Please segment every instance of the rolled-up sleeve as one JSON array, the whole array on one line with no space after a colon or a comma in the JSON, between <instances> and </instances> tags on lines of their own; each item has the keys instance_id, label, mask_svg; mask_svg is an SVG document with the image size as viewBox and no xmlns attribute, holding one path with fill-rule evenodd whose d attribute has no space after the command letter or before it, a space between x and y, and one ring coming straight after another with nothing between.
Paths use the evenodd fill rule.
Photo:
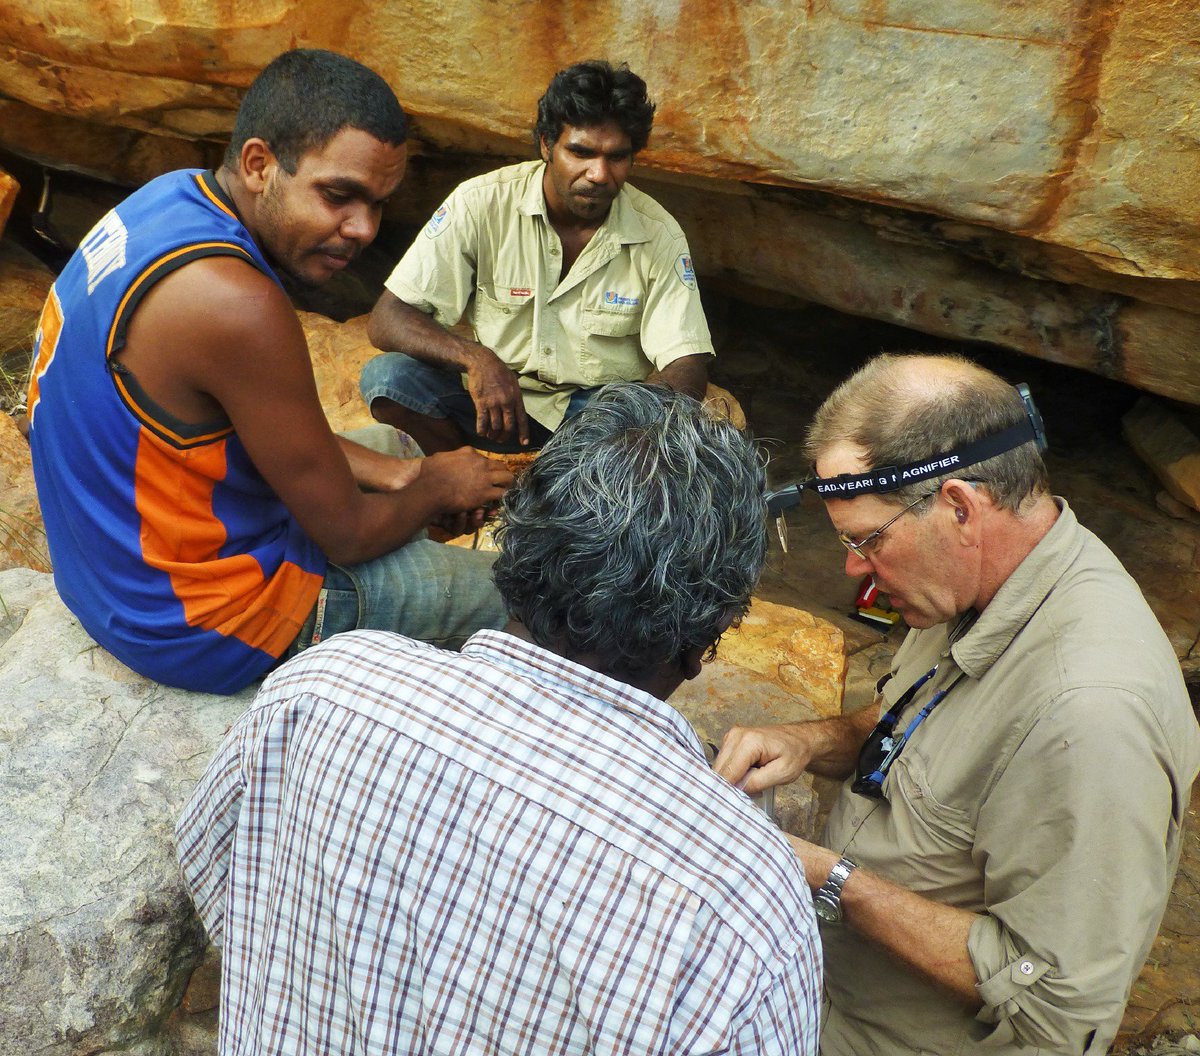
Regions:
<instances>
[{"instance_id":1,"label":"rolled-up sleeve","mask_svg":"<svg viewBox=\"0 0 1200 1056\"><path fill-rule=\"evenodd\" d=\"M675 239L664 238L657 247L643 313L640 338L643 353L658 371L676 360L689 355L702 354L712 357L714 352L711 336L701 302L689 249L686 241L681 234Z\"/></svg>"},{"instance_id":2,"label":"rolled-up sleeve","mask_svg":"<svg viewBox=\"0 0 1200 1056\"><path fill-rule=\"evenodd\" d=\"M241 808L245 786L239 747L242 723L238 722L226 736L184 808L175 830L176 846L182 877L210 940L220 947L224 934L224 918L232 848Z\"/></svg>"},{"instance_id":3,"label":"rolled-up sleeve","mask_svg":"<svg viewBox=\"0 0 1200 1056\"><path fill-rule=\"evenodd\" d=\"M1132 983L1162 918L1179 852L1179 832L1187 790L1176 787L1170 747L1150 708L1138 696L1112 686L1075 689L1057 698L1032 725L986 800L980 815L974 852L984 876L987 911L971 928L967 946L978 977L982 1022L994 1024L989 1043L1013 1042L1067 1052L1088 1052L1098 1031L1114 1030Z\"/></svg>"},{"instance_id":4,"label":"rolled-up sleeve","mask_svg":"<svg viewBox=\"0 0 1200 1056\"><path fill-rule=\"evenodd\" d=\"M430 314L443 326L452 326L460 320L475 290L478 249L477 219L469 206L468 196L456 189L435 212L391 273L385 284L386 288L399 299L420 310Z\"/></svg>"}]
</instances>

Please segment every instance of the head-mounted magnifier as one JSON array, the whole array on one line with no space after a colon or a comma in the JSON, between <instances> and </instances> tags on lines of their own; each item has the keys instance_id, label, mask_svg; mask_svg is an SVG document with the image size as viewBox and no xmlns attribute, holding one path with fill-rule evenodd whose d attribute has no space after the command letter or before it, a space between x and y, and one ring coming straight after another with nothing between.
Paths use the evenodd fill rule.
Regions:
<instances>
[{"instance_id":1,"label":"head-mounted magnifier","mask_svg":"<svg viewBox=\"0 0 1200 1056\"><path fill-rule=\"evenodd\" d=\"M814 491L824 499L856 497L867 494L883 494L935 477L970 467L1032 441L1041 454L1048 446L1042 418L1025 383L1014 386L1025 408L1027 418L1018 424L965 445L907 465L879 467L861 474L843 474L829 478L813 477L767 492L766 499L768 514L776 519L781 545L787 552L786 529L783 514L800 503L806 490Z\"/></svg>"}]
</instances>

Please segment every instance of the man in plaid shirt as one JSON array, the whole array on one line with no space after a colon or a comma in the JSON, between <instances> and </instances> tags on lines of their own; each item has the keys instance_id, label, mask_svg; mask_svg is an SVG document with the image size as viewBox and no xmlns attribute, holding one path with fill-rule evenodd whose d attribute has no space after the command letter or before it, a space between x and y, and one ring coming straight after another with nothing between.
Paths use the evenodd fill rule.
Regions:
<instances>
[{"instance_id":1,"label":"man in plaid shirt","mask_svg":"<svg viewBox=\"0 0 1200 1056\"><path fill-rule=\"evenodd\" d=\"M511 618L504 631L479 631L458 654L380 631L348 632L306 652L271 675L246 715L230 731L187 806L176 830L183 873L209 934L222 948L221 1053L422 1054L442 1053L815 1054L821 974L818 938L803 870L786 840L743 795L711 772L692 728L664 701L714 649L721 633L745 611L765 554L763 471L750 442L689 397L639 384L606 388L558 432L504 503L496 581Z\"/></svg>"}]
</instances>

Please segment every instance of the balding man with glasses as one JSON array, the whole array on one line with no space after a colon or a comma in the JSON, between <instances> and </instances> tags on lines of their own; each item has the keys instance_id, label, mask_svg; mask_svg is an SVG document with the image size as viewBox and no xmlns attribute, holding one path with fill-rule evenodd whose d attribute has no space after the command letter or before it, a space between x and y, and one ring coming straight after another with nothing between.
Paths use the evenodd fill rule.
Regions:
<instances>
[{"instance_id":1,"label":"balding man with glasses","mask_svg":"<svg viewBox=\"0 0 1200 1056\"><path fill-rule=\"evenodd\" d=\"M807 437L816 477L785 491L793 505L805 489L817 490L847 551L846 574L872 577L911 628L878 690L876 708L825 721L730 731L715 763L718 772L754 793L808 772L845 779L820 846L793 838L813 892L826 952L826 1007L821 1044L822 1055L1106 1053L1161 919L1179 856L1182 821L1200 759L1200 735L1173 651L1136 585L1112 554L1048 488L1041 423L1028 392L961 358L880 355L841 385L818 411Z\"/></svg>"}]
</instances>

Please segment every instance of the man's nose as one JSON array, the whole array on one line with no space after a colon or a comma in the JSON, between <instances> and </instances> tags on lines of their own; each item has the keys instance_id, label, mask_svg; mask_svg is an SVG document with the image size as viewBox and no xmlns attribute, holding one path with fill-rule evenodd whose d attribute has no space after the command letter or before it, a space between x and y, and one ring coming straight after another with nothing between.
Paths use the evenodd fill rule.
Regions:
<instances>
[{"instance_id":1,"label":"man's nose","mask_svg":"<svg viewBox=\"0 0 1200 1056\"><path fill-rule=\"evenodd\" d=\"M611 169L607 160L601 157L593 159L589 165L586 175L589 182L600 185L609 183L611 180Z\"/></svg>"},{"instance_id":2,"label":"man's nose","mask_svg":"<svg viewBox=\"0 0 1200 1056\"><path fill-rule=\"evenodd\" d=\"M344 239L366 244L371 242L377 233L380 217L377 211L363 204L362 207L350 210L343 220L339 228L339 233Z\"/></svg>"},{"instance_id":3,"label":"man's nose","mask_svg":"<svg viewBox=\"0 0 1200 1056\"><path fill-rule=\"evenodd\" d=\"M872 572L873 568L869 560L859 556L847 547L846 551L845 570L846 575L853 578L859 578Z\"/></svg>"}]
</instances>

